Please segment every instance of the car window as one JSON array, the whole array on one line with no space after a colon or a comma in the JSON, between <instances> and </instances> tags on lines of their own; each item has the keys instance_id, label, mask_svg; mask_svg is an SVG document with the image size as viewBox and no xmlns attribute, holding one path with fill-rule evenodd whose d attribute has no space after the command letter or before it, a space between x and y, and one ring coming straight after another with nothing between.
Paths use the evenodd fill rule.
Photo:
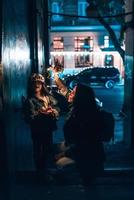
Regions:
<instances>
[{"instance_id":1,"label":"car window","mask_svg":"<svg viewBox=\"0 0 134 200\"><path fill-rule=\"evenodd\" d=\"M94 68L92 72L92 76L97 76L98 77L102 76L102 69L100 68Z\"/></svg>"},{"instance_id":2,"label":"car window","mask_svg":"<svg viewBox=\"0 0 134 200\"><path fill-rule=\"evenodd\" d=\"M106 76L111 77L117 75L115 74L119 74L119 73L118 69L114 68L105 68L95 67L97 68L93 68L84 70L77 75L80 76L85 76L83 77L88 76L90 76L103 77L101 76L108 77Z\"/></svg>"},{"instance_id":3,"label":"car window","mask_svg":"<svg viewBox=\"0 0 134 200\"><path fill-rule=\"evenodd\" d=\"M88 69L86 70L85 70L79 73L80 75L91 74L92 70L93 69Z\"/></svg>"},{"instance_id":4,"label":"car window","mask_svg":"<svg viewBox=\"0 0 134 200\"><path fill-rule=\"evenodd\" d=\"M115 76L118 72L119 71L114 68L105 68L104 75L107 76Z\"/></svg>"}]
</instances>

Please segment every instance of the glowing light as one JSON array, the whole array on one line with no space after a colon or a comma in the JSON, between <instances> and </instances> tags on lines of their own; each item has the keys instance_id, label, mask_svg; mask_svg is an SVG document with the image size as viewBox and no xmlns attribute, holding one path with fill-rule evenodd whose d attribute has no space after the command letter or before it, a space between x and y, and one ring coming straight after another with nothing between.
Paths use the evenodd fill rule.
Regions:
<instances>
[{"instance_id":1,"label":"glowing light","mask_svg":"<svg viewBox=\"0 0 134 200\"><path fill-rule=\"evenodd\" d=\"M22 49L18 47L17 47L13 49L10 49L9 53L10 52L9 56L10 54L10 59L16 61L14 60L19 61L23 61L24 62L29 59L30 53L29 54L29 49L24 48L26 49Z\"/></svg>"},{"instance_id":2,"label":"glowing light","mask_svg":"<svg viewBox=\"0 0 134 200\"><path fill-rule=\"evenodd\" d=\"M27 60L29 57L29 53L27 49L24 49L16 48L16 53L15 51L16 57L16 59L19 60Z\"/></svg>"},{"instance_id":3,"label":"glowing light","mask_svg":"<svg viewBox=\"0 0 134 200\"><path fill-rule=\"evenodd\" d=\"M75 56L82 55L91 55L91 54L96 55L100 55L111 54L109 55L113 54L117 54L115 55L120 54L116 51L111 51L113 52L109 51L105 52L101 51L90 52L86 51L77 51L79 52L71 51L66 51L54 52L55 51L49 53L53 56L57 56L55 55L59 56L63 55L61 56L72 56L77 55Z\"/></svg>"}]
</instances>

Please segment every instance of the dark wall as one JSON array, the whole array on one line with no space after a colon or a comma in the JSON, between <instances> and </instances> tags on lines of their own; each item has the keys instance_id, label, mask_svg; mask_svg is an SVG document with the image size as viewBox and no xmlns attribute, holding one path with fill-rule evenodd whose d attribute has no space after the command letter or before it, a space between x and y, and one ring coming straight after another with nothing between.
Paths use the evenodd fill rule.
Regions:
<instances>
[{"instance_id":1,"label":"dark wall","mask_svg":"<svg viewBox=\"0 0 134 200\"><path fill-rule=\"evenodd\" d=\"M37 14L43 12L42 0L34 1L36 0L20 0L22 1L14 0L3 0L2 25L2 52L3 84L3 97L4 101L3 103L4 113L3 117L4 117L6 137L6 142L8 166L9 172L13 173L17 170L27 170L33 167L32 161L31 144L31 140L29 128L23 120L21 112L21 108L22 104L21 99L22 95L26 97L27 83L28 79L32 72L42 72L42 67L40 67L44 65L44 50L43 25L43 17Z\"/></svg>"}]
</instances>

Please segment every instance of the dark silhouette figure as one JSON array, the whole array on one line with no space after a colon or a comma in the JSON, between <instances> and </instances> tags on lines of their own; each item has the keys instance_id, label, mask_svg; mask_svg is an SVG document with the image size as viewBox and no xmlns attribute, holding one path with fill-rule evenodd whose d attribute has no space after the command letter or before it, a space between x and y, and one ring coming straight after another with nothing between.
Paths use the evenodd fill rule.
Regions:
<instances>
[{"instance_id":1,"label":"dark silhouette figure","mask_svg":"<svg viewBox=\"0 0 134 200\"><path fill-rule=\"evenodd\" d=\"M33 144L33 153L35 165L36 169L38 173L37 174L44 177L44 179L47 174L46 175L47 163L48 155L51 151L52 147L52 135L54 130L56 130L56 120L58 116L58 109L56 106L56 101L52 96L47 89L45 85L44 78L41 74L34 74L31 78L29 82L28 91L28 96L25 102L25 113L27 121L30 125Z\"/></svg>"},{"instance_id":2,"label":"dark silhouette figure","mask_svg":"<svg viewBox=\"0 0 134 200\"><path fill-rule=\"evenodd\" d=\"M73 99L73 101L72 108L66 121L64 125L64 130L65 142L67 146L72 146L72 152L74 156L76 163L82 179L85 185L92 183L99 174L103 172L104 168L104 163L105 157L104 153L103 144L101 140L101 121L93 90L91 88L84 85L78 84L75 90L75 95Z\"/></svg>"}]
</instances>

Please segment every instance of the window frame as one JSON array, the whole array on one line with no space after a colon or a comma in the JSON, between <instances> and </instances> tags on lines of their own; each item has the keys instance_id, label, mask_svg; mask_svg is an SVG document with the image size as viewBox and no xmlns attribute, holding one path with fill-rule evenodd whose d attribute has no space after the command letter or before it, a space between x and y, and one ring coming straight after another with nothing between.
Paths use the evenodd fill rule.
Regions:
<instances>
[{"instance_id":1,"label":"window frame","mask_svg":"<svg viewBox=\"0 0 134 200\"><path fill-rule=\"evenodd\" d=\"M105 35L104 38L104 48L109 48L110 46L110 40L108 35Z\"/></svg>"},{"instance_id":2,"label":"window frame","mask_svg":"<svg viewBox=\"0 0 134 200\"><path fill-rule=\"evenodd\" d=\"M52 12L56 13L60 13L60 3L58 2L52 2L52 4L51 8ZM63 18L63 16L56 14L58 15L52 15L52 20L55 21L61 21Z\"/></svg>"},{"instance_id":3,"label":"window frame","mask_svg":"<svg viewBox=\"0 0 134 200\"><path fill-rule=\"evenodd\" d=\"M88 5L89 4L85 1L78 1L78 16L87 16L86 13L86 8ZM89 18L81 18L79 17L80 20L86 20Z\"/></svg>"},{"instance_id":4,"label":"window frame","mask_svg":"<svg viewBox=\"0 0 134 200\"><path fill-rule=\"evenodd\" d=\"M58 37L54 37L53 40L53 49L55 51L63 51L64 49L64 41L63 37L57 36ZM57 46L55 49L54 45L56 46L56 44L54 44L55 43L57 42ZM59 47L60 46L62 47Z\"/></svg>"}]
</instances>

